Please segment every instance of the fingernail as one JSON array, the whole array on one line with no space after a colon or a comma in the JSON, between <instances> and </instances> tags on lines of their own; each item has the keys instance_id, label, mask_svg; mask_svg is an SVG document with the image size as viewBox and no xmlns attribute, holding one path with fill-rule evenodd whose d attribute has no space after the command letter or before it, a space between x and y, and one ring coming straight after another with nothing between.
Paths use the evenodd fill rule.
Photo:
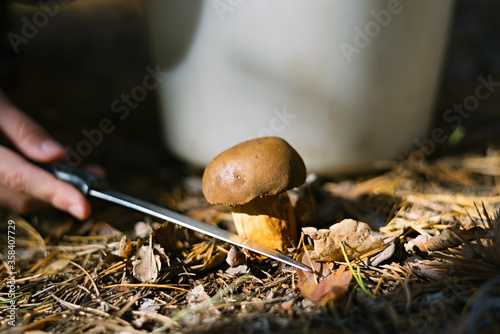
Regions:
<instances>
[{"instance_id":1,"label":"fingernail","mask_svg":"<svg viewBox=\"0 0 500 334\"><path fill-rule=\"evenodd\" d=\"M69 212L74 216L78 218L79 218L83 217L84 211L83 207L80 205L73 205L69 207Z\"/></svg>"},{"instance_id":2,"label":"fingernail","mask_svg":"<svg viewBox=\"0 0 500 334\"><path fill-rule=\"evenodd\" d=\"M57 154L65 150L63 146L55 141L51 139L47 139L42 143L41 148L44 152L53 154Z\"/></svg>"}]
</instances>

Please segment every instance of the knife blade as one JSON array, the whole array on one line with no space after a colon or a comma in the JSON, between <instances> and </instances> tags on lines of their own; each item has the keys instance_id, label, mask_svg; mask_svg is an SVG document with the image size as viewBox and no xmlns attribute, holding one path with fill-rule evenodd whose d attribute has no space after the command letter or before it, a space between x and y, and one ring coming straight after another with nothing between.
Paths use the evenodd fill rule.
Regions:
<instances>
[{"instance_id":1,"label":"knife blade","mask_svg":"<svg viewBox=\"0 0 500 334\"><path fill-rule=\"evenodd\" d=\"M49 165L43 165L42 167L59 179L71 184L81 191L84 195L96 198L116 204L178 225L217 239L249 250L294 267L312 273L312 269L305 265L278 251L223 229L202 222L176 212L111 189L106 179L85 170L72 167L56 162Z\"/></svg>"}]
</instances>

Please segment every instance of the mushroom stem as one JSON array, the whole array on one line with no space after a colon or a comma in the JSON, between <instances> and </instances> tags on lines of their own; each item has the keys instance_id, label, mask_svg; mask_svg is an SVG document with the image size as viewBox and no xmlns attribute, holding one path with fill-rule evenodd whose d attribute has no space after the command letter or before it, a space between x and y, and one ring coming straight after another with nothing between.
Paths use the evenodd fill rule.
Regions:
<instances>
[{"instance_id":1,"label":"mushroom stem","mask_svg":"<svg viewBox=\"0 0 500 334\"><path fill-rule=\"evenodd\" d=\"M232 214L237 233L242 236L271 248L283 251L297 242L297 231L295 214L289 198L286 192L276 195L259 198L246 204L233 207Z\"/></svg>"}]
</instances>

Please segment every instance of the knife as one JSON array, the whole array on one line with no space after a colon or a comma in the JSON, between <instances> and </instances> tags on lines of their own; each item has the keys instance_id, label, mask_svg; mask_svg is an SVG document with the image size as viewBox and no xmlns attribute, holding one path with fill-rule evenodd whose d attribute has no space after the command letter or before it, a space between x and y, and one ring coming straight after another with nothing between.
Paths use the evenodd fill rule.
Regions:
<instances>
[{"instance_id":1,"label":"knife","mask_svg":"<svg viewBox=\"0 0 500 334\"><path fill-rule=\"evenodd\" d=\"M106 179L83 169L75 168L57 162L49 165L43 165L42 168L54 175L58 179L70 183L83 193L86 197L92 197L111 202L178 225L201 233L217 239L249 250L294 267L308 272L312 272L311 268L289 257L278 251L225 230L196 220L176 212L111 189Z\"/></svg>"}]
</instances>

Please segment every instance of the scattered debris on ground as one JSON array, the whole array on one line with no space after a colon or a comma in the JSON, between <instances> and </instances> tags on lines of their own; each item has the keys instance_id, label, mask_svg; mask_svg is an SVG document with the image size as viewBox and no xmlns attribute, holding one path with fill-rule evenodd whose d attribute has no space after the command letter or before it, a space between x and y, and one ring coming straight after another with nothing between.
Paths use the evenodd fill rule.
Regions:
<instances>
[{"instance_id":1,"label":"scattered debris on ground","mask_svg":"<svg viewBox=\"0 0 500 334\"><path fill-rule=\"evenodd\" d=\"M240 250L169 223L153 221L148 217L128 229L121 230L104 221L80 224L73 220L43 221L43 213L37 220L29 221L17 216L2 217L2 230L7 231L6 223L13 220L16 229L15 268L8 265L7 235L2 232L2 265L0 269L0 311L2 328L8 327L8 306L14 300L19 331L40 330L47 332L117 332L142 333L152 331L181 332L245 332L336 329L346 332L420 332L431 330L437 332L498 331L500 268L500 206L498 158L500 153L493 151L484 156L447 157L432 162L408 161L396 165L387 172L362 179L346 178L328 182L317 178L290 194L295 203L303 202L311 209L300 243L287 251L289 255L316 269L313 275ZM231 229L231 217L228 207L208 205L200 192L185 192L181 189L161 197L169 207L211 224ZM370 240L363 252L352 248L352 234L338 240L330 235L342 257L317 256L318 232L329 232L342 221L358 228L357 241ZM15 269L15 298L8 298L8 280Z\"/></svg>"}]
</instances>

